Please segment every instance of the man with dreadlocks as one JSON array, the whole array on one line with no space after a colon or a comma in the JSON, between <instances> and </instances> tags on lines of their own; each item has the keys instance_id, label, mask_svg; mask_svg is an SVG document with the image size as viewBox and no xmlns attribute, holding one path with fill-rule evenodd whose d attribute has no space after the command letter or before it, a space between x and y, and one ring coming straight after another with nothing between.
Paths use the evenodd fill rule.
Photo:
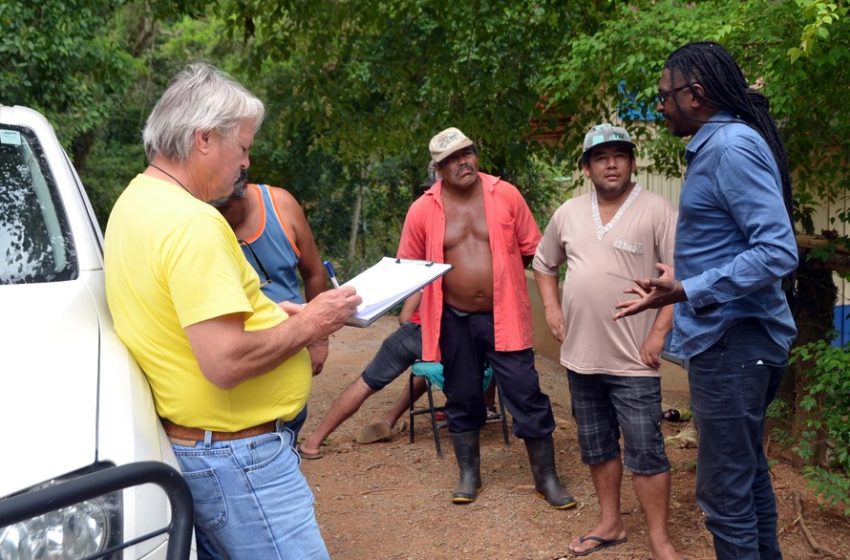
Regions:
<instances>
[{"instance_id":1,"label":"man with dreadlocks","mask_svg":"<svg viewBox=\"0 0 850 560\"><path fill-rule=\"evenodd\" d=\"M621 303L615 319L676 302L672 345L690 360L689 377L691 403L700 437L697 467L696 497L706 516L706 525L713 534L718 559L773 559L782 558L776 532L776 505L762 442L765 414L786 369L788 352L797 331L780 282L797 266L797 252L790 216L790 186L786 154L764 95L749 87L738 64L720 44L699 41L679 48L668 57L659 83L658 106L674 136L692 136L686 151L687 171L682 188L674 255L675 269L659 263L660 278L639 280L629 291L639 298Z\"/></svg>"}]
</instances>

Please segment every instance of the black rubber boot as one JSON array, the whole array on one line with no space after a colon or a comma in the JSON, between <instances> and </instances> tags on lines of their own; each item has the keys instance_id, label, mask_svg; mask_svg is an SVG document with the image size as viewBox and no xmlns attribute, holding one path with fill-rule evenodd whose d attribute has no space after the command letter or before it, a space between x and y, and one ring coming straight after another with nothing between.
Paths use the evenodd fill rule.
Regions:
<instances>
[{"instance_id":1,"label":"black rubber boot","mask_svg":"<svg viewBox=\"0 0 850 560\"><path fill-rule=\"evenodd\" d=\"M568 509L576 506L577 502L561 483L558 477L555 464L553 439L551 434L543 438L526 438L525 442L535 483L535 488L539 497L546 500L551 506L557 509Z\"/></svg>"},{"instance_id":2,"label":"black rubber boot","mask_svg":"<svg viewBox=\"0 0 850 560\"><path fill-rule=\"evenodd\" d=\"M459 504L471 503L477 498L478 490L482 487L480 472L480 461L479 430L459 433L451 433L455 454L460 472L460 480L452 495L452 503Z\"/></svg>"}]
</instances>

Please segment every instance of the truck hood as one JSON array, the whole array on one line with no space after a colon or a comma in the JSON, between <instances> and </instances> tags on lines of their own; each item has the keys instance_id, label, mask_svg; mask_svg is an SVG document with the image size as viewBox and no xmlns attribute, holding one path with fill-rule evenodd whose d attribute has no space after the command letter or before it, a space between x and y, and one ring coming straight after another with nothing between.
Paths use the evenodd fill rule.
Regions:
<instances>
[{"instance_id":1,"label":"truck hood","mask_svg":"<svg viewBox=\"0 0 850 560\"><path fill-rule=\"evenodd\" d=\"M100 336L100 321L95 303L84 281L75 280L40 284L7 285L0 287L0 308L4 312L0 324L0 377L3 389L0 393L0 432L4 446L3 458L0 464L0 497L92 464L96 455L97 398Z\"/></svg>"}]
</instances>

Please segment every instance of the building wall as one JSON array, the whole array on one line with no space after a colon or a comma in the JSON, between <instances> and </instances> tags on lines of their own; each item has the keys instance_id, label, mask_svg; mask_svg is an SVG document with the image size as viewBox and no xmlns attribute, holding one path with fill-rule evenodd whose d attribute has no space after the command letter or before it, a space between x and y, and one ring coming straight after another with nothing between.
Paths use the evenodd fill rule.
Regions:
<instances>
[{"instance_id":1,"label":"building wall","mask_svg":"<svg viewBox=\"0 0 850 560\"><path fill-rule=\"evenodd\" d=\"M843 346L850 343L850 298L850 290L846 281L837 274L833 274L833 279L838 290L838 298L835 305L834 322L837 333L833 343L839 346ZM848 210L848 204L846 199L835 203L826 203L819 206L813 218L814 232L819 235L823 230L836 230L839 235L850 235L850 229L846 223L838 221L830 223L829 217L834 215L838 212Z\"/></svg>"}]
</instances>

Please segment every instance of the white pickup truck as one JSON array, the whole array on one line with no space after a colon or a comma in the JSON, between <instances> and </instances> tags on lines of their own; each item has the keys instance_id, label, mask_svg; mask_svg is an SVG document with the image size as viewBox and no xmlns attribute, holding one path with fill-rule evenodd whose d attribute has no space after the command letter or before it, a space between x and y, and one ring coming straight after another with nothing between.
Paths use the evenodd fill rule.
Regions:
<instances>
[{"instance_id":1,"label":"white pickup truck","mask_svg":"<svg viewBox=\"0 0 850 560\"><path fill-rule=\"evenodd\" d=\"M0 385L0 501L97 471L140 461L158 461L177 466L157 416L146 379L114 332L105 297L101 231L78 176L49 123L38 113L25 107L0 105ZM155 484L143 484L0 529L0 559L83 558L168 525L170 512L167 495ZM108 558L165 559L168 536L159 535Z\"/></svg>"}]
</instances>

